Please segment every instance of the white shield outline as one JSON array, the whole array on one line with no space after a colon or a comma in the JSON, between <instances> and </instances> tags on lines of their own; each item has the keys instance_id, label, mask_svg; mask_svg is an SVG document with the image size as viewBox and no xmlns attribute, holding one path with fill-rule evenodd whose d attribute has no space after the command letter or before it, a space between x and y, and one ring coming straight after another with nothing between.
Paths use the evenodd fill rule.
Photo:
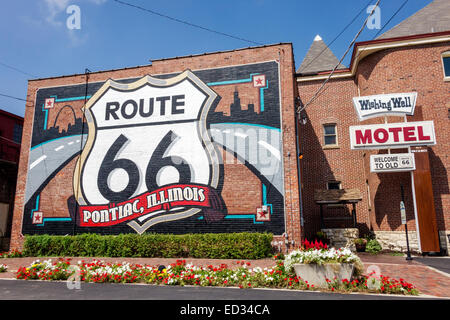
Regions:
<instances>
[{"instance_id":1,"label":"white shield outline","mask_svg":"<svg viewBox=\"0 0 450 320\"><path fill-rule=\"evenodd\" d=\"M188 79L204 93L207 97L205 102L201 110L198 121L197 132L200 137L209 160L210 172L210 186L216 189L219 183L220 173L219 156L210 136L206 121L210 108L217 97L216 93L193 73L189 70L185 70L184 72L171 78L165 79L155 78L149 75L147 75L136 81L131 83L119 83L109 78L102 86L88 101L82 109L85 115L88 126L88 138L75 167L73 181L74 196L78 204L83 205L89 205L84 195L82 185L82 170L93 147L97 134L97 127L94 115L90 110L109 88L113 88L124 92L129 91L133 91L143 86L148 85L160 88L170 87ZM141 235L144 232L150 227L158 223L182 219L195 215L203 209L198 208L189 208L188 210L152 218L141 225L134 220L127 224Z\"/></svg>"}]
</instances>

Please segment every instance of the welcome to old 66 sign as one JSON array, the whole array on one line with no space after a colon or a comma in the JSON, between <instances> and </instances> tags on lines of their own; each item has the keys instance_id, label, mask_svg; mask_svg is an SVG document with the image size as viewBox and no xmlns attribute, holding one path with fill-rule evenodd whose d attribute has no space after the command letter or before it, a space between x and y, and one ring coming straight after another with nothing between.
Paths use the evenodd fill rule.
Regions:
<instances>
[{"instance_id":1,"label":"welcome to old 66 sign","mask_svg":"<svg viewBox=\"0 0 450 320\"><path fill-rule=\"evenodd\" d=\"M74 179L74 195L80 206L78 212L80 226L110 226L125 222L137 232L142 233L154 224L190 217L203 210L205 216L219 214L222 201L216 189L219 181L219 165L218 156L206 128L206 118L209 110L217 95L205 84L190 71L186 71L170 79L162 79L146 76L135 82L128 84L119 83L109 80L91 97L84 109L89 129L89 135L75 170L78 177Z\"/></svg>"}]
</instances>

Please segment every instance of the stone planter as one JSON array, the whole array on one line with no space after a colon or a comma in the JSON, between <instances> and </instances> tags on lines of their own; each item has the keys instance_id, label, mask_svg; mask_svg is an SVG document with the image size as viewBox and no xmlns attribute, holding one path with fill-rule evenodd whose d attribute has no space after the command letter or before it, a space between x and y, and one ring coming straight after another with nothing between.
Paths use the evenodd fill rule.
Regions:
<instances>
[{"instance_id":1,"label":"stone planter","mask_svg":"<svg viewBox=\"0 0 450 320\"><path fill-rule=\"evenodd\" d=\"M347 278L350 282L353 272L354 268L354 264L346 263L328 263L320 265L316 264L294 264L293 266L297 276L302 278L304 281L308 281L308 284L313 285L316 287L321 287L325 288L328 287L326 279L333 281L335 277L339 281Z\"/></svg>"}]
</instances>

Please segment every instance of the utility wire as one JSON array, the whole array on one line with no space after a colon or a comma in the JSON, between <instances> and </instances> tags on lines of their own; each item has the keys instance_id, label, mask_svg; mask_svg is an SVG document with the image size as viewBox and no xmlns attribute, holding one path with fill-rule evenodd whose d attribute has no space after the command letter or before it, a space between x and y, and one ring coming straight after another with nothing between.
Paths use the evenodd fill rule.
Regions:
<instances>
[{"instance_id":1,"label":"utility wire","mask_svg":"<svg viewBox=\"0 0 450 320\"><path fill-rule=\"evenodd\" d=\"M373 40L375 40L378 36L392 20L406 4L409 0L405 0L402 4L396 11L382 27L372 39ZM363 51L361 50L356 56L354 60L356 61L360 55ZM320 94L318 94L316 98L326 91L326 87ZM299 111L299 112L303 110L304 110L304 108ZM362 46L363 49L366 46Z\"/></svg>"},{"instance_id":2,"label":"utility wire","mask_svg":"<svg viewBox=\"0 0 450 320\"><path fill-rule=\"evenodd\" d=\"M303 107L299 106L297 109L298 114L299 113L304 110L307 106L315 100L326 84L334 73L335 71L342 62L345 57L367 24L368 20L372 15L377 7L378 7L381 0L378 0L376 4L374 6L370 14L368 15L359 31L355 36L352 41L349 45L344 54L340 60L329 75L327 79L323 82L321 86L313 96Z\"/></svg>"},{"instance_id":3,"label":"utility wire","mask_svg":"<svg viewBox=\"0 0 450 320\"><path fill-rule=\"evenodd\" d=\"M9 98L18 100L28 102L33 102L25 99L24 99L8 95L0 93L0 96L7 97Z\"/></svg>"},{"instance_id":4,"label":"utility wire","mask_svg":"<svg viewBox=\"0 0 450 320\"><path fill-rule=\"evenodd\" d=\"M36 78L37 78L37 76L26 72L19 69L15 67L8 65L4 63L0 62L0 66L1 65L5 67L13 70L23 74L29 76Z\"/></svg>"},{"instance_id":5,"label":"utility wire","mask_svg":"<svg viewBox=\"0 0 450 320\"><path fill-rule=\"evenodd\" d=\"M406 4L409 0L405 0L403 3L391 17L383 26L377 33L374 37L373 39L377 38L377 37L391 21L398 13Z\"/></svg>"},{"instance_id":6,"label":"utility wire","mask_svg":"<svg viewBox=\"0 0 450 320\"><path fill-rule=\"evenodd\" d=\"M321 52L311 60L308 64L303 67L303 69L305 69L310 65L320 56L325 52L327 48L328 48L345 32L349 26L353 24L354 22L360 15L369 5L372 1L373 0L370 0L358 13L344 28Z\"/></svg>"},{"instance_id":7,"label":"utility wire","mask_svg":"<svg viewBox=\"0 0 450 320\"><path fill-rule=\"evenodd\" d=\"M264 44L258 42L239 37L229 34L211 29L209 28L194 24L190 22L172 17L153 10L147 9L127 2L118 0L112 0L117 3L138 9L170 20L187 25L193 27L197 28L210 32L242 41L258 45L262 45Z\"/></svg>"}]
</instances>

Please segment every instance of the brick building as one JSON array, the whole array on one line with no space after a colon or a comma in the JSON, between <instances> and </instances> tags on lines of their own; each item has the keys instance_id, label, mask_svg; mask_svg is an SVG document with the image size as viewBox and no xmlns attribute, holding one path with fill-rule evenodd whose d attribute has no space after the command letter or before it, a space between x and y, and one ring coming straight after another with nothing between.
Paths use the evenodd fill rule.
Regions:
<instances>
[{"instance_id":1,"label":"brick building","mask_svg":"<svg viewBox=\"0 0 450 320\"><path fill-rule=\"evenodd\" d=\"M11 234L12 217L15 192L21 143L23 123L23 118L0 109L0 250L7 250L9 246L9 241Z\"/></svg>"},{"instance_id":2,"label":"brick building","mask_svg":"<svg viewBox=\"0 0 450 320\"><path fill-rule=\"evenodd\" d=\"M448 141L450 77L450 30L447 1L437 0L375 40L355 44L350 66L339 65L321 94L298 115L295 111L311 99L339 61L320 37L316 37L299 68L295 70L292 45L288 43L158 60L147 66L33 80L29 81L26 112L12 232L12 247L20 248L26 234L73 234L91 232L106 234L155 232L166 233L266 231L275 234L274 246L288 250L298 245L303 237L312 238L320 229L333 236L344 230L348 238L374 233L386 249L404 250L404 232L399 207L400 200L404 199L412 248L417 251L435 252L449 247L450 217ZM413 172L375 173L370 171L369 157L388 150L351 150L349 128L359 125L403 122L406 118L407 122L432 120L436 133L436 145L416 149L417 170ZM380 117L360 122L352 102L353 97L415 92L418 100L413 115L402 117ZM407 149L392 149L391 153L406 153ZM431 247L421 242L429 239L433 242Z\"/></svg>"},{"instance_id":3,"label":"brick building","mask_svg":"<svg viewBox=\"0 0 450 320\"><path fill-rule=\"evenodd\" d=\"M105 234L157 232L163 233L268 231L276 236L275 245L284 245L287 238L291 245L300 244L300 231L297 151L294 110L295 66L291 44L280 44L260 47L153 61L147 66L44 79L30 80L27 95L27 104L13 225L12 247L20 247L25 234L75 234L89 232Z\"/></svg>"},{"instance_id":4,"label":"brick building","mask_svg":"<svg viewBox=\"0 0 450 320\"><path fill-rule=\"evenodd\" d=\"M424 241L438 231L440 249L448 248L450 228L449 154L450 66L450 2L439 0L433 2L373 41L355 43L350 67L339 66L321 94L301 112L300 138L302 151L303 204L306 234L310 236L321 229L352 228L351 205L347 204L324 205L321 222L319 202L314 191L338 188L359 191L361 200L356 204L356 226L361 236L373 231L385 249L405 250L406 242L400 215L401 187L403 187L410 241L413 249L419 251L435 251L439 249L423 250ZM432 184L433 208L428 208L431 230L420 234L420 229L426 230L427 226L418 227L420 223L414 205L411 172L370 173L369 155L387 153L387 150L351 150L349 127L359 125L404 122L404 117L380 117L360 122L351 98L375 95L417 92L417 104L413 115L405 117L407 122L433 120L436 133L436 144L426 149L429 161L429 173ZM307 104L339 61L318 35L297 71L298 92L303 104ZM405 153L406 149L392 149L391 153ZM416 192L420 182L416 176ZM416 230L419 229L420 241Z\"/></svg>"}]
</instances>

